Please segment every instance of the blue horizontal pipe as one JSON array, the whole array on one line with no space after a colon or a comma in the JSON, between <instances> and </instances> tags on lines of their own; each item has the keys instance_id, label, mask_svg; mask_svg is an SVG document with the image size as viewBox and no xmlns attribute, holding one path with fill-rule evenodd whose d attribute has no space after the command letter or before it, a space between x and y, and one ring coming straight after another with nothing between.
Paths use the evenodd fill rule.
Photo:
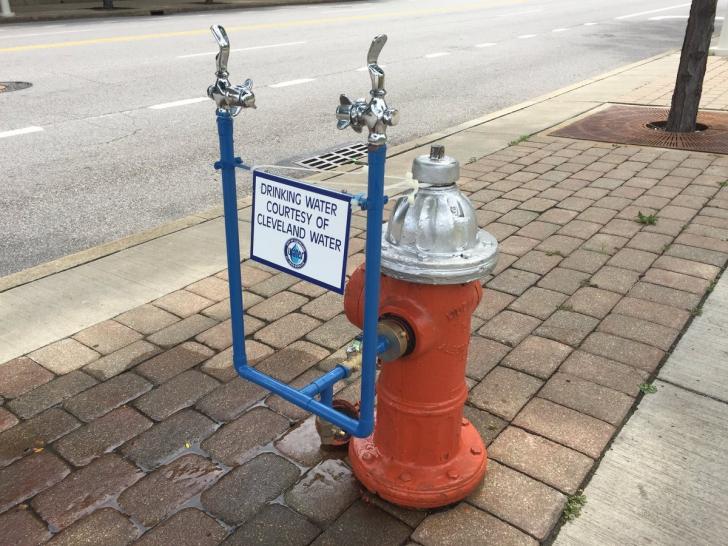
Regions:
<instances>
[{"instance_id":1,"label":"blue horizontal pipe","mask_svg":"<svg viewBox=\"0 0 728 546\"><path fill-rule=\"evenodd\" d=\"M284 399L306 410L311 412L336 425L350 434L354 434L359 424L357 420L351 418L310 396L306 395L295 389L257 370L246 365L240 365L244 357L240 359L234 359L235 367L240 376L253 382L260 386L265 388L278 395Z\"/></svg>"},{"instance_id":2,"label":"blue horizontal pipe","mask_svg":"<svg viewBox=\"0 0 728 546\"><path fill-rule=\"evenodd\" d=\"M388 348L387 340L377 335L378 320L382 221L384 200L383 187L386 146L371 148L369 152L369 184L367 200L367 226L364 317L360 419L356 420L334 409L332 405L334 383L348 376L348 370L340 365L302 389L298 390L248 366L245 348L244 314L240 260L236 180L235 170L239 163L234 156L233 124L232 115L223 111L217 111L217 123L221 157L214 167L221 169L222 178L231 317L233 360L234 367L240 376L280 396L284 399L321 417L356 437L368 437L374 430L374 404L377 355ZM321 401L313 398L320 393Z\"/></svg>"},{"instance_id":3,"label":"blue horizontal pipe","mask_svg":"<svg viewBox=\"0 0 728 546\"><path fill-rule=\"evenodd\" d=\"M322 392L326 388L332 386L338 381L347 377L350 375L350 370L340 364L322 376L313 381L308 385L298 390L310 396L313 396ZM389 348L390 342L385 336L379 336L377 342L377 355L382 354Z\"/></svg>"},{"instance_id":4,"label":"blue horizontal pipe","mask_svg":"<svg viewBox=\"0 0 728 546\"><path fill-rule=\"evenodd\" d=\"M313 396L321 392L328 387L332 386L341 379L348 377L350 371L339 364L330 371L313 381L308 385L298 391L309 396Z\"/></svg>"}]
</instances>

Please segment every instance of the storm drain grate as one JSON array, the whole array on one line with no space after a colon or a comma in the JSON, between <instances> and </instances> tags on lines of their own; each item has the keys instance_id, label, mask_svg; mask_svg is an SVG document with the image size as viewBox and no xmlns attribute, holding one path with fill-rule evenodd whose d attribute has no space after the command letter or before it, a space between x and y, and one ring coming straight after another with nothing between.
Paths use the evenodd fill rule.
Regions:
<instances>
[{"instance_id":1,"label":"storm drain grate","mask_svg":"<svg viewBox=\"0 0 728 546\"><path fill-rule=\"evenodd\" d=\"M0 82L0 93L16 91L28 88L32 86L32 84L28 82Z\"/></svg>"},{"instance_id":2,"label":"storm drain grate","mask_svg":"<svg viewBox=\"0 0 728 546\"><path fill-rule=\"evenodd\" d=\"M367 154L367 145L364 143L358 143L295 162L299 165L313 169L326 170L332 170L344 165L350 164L366 156Z\"/></svg>"},{"instance_id":3,"label":"storm drain grate","mask_svg":"<svg viewBox=\"0 0 728 546\"><path fill-rule=\"evenodd\" d=\"M669 109L665 108L619 105L613 105L606 109L581 119L549 134L553 136L624 144L641 145L722 154L728 154L728 115L724 112L700 111L698 115L698 125L701 130L691 133L669 133L662 130L668 115Z\"/></svg>"}]
</instances>

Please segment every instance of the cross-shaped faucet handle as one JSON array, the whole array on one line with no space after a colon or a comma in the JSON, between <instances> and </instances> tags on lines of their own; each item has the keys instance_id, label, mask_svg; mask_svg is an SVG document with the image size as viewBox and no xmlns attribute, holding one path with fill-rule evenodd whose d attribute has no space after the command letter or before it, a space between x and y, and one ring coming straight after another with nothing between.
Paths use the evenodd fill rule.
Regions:
<instances>
[{"instance_id":1,"label":"cross-shaped faucet handle","mask_svg":"<svg viewBox=\"0 0 728 546\"><path fill-rule=\"evenodd\" d=\"M367 67L370 75L372 86L370 92L371 97L368 103L364 98L353 101L343 94L340 97L340 103L336 110L337 124L338 129L344 129L350 126L357 132L361 132L365 125L369 130L369 144L376 146L384 145L387 141L386 127L396 125L400 119L398 110L388 107L384 98L386 91L384 87L385 74L378 62L379 56L387 40L385 33L374 38L367 54Z\"/></svg>"}]
</instances>

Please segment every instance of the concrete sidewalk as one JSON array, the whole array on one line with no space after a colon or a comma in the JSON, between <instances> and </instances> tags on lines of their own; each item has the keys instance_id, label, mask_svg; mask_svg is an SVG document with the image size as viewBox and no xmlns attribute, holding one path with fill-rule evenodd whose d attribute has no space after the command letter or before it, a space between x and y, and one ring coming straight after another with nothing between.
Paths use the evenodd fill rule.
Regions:
<instances>
[{"instance_id":1,"label":"concrete sidewalk","mask_svg":"<svg viewBox=\"0 0 728 546\"><path fill-rule=\"evenodd\" d=\"M307 4L319 4L336 2L338 0L226 0L222 2L213 2L208 4L204 2L166 0L114 0L114 9L102 9L102 1L39 3L41 2L15 2L11 1L11 8L15 14L13 17L0 17L0 25L33 21L119 17L159 16L180 13L244 9L249 8L270 7Z\"/></svg>"},{"instance_id":2,"label":"concrete sidewalk","mask_svg":"<svg viewBox=\"0 0 728 546\"><path fill-rule=\"evenodd\" d=\"M728 531L728 460L725 456L728 446L728 279L724 275L706 302L701 314L693 323L661 370L655 383L657 392L646 397L614 442L585 491L588 500L581 518L563 528L556 545L608 545L641 544L681 545L687 542L698 545L724 544Z\"/></svg>"},{"instance_id":3,"label":"concrete sidewalk","mask_svg":"<svg viewBox=\"0 0 728 546\"><path fill-rule=\"evenodd\" d=\"M0 387L0 536L9 544L131 544L345 544L497 545L549 543L557 533L562 512L596 468L583 521L566 525L562 540L599 544L603 540L588 524L598 519L604 528L634 524L650 530L650 519L626 524L622 513L600 500L601 490L621 488L632 495L625 464L610 472L610 457L625 443L639 443L658 455L675 437L669 412L677 405L693 432L686 447L709 458L695 481L678 488L694 506L715 519L700 537L725 536L723 485L714 486L708 496L695 487L707 476L723 472L723 365L711 356L697 370L681 355L695 347L691 334L716 337L727 326L710 301L694 327L687 328L728 261L728 159L722 156L549 137L548 129L591 110L638 95L647 103L663 100L664 82L674 77L678 56L667 54L391 150L390 173L403 173L430 142L440 142L464 164L461 186L476 206L479 223L499 238L502 254L474 318L466 382L470 391L465 413L489 445L490 469L480 489L454 508L432 513L399 509L361 492L344 458L320 450L311 416L237 377L231 366L231 340L221 220L215 211L189 221L189 226L105 255L107 248L12 278L0 300ZM248 261L243 264L248 354L258 369L298 386L330 370L357 331L344 319L340 297ZM722 93L728 61L711 57L706 91L714 108L728 109ZM672 466L652 468L647 488L674 484L675 470L695 466L677 454ZM355 213L348 272L363 261L364 213ZM600 459L659 370L658 393L649 395L597 470ZM680 521L663 535L651 530L642 535L686 539ZM359 398L354 384L340 383L337 396L353 401ZM655 226L636 222L639 212L658 215ZM664 368L659 369L686 328L688 333ZM640 425L642 410L663 420ZM242 202L241 227L246 230L250 208ZM675 510L673 518L697 517L693 511ZM724 279L712 294L723 299Z\"/></svg>"}]
</instances>

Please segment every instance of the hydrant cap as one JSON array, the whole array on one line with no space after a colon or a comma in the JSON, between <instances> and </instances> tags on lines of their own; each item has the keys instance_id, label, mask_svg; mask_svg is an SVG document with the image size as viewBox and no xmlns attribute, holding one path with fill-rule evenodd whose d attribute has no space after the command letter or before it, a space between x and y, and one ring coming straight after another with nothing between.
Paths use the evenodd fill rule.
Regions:
<instances>
[{"instance_id":1,"label":"hydrant cap","mask_svg":"<svg viewBox=\"0 0 728 546\"><path fill-rule=\"evenodd\" d=\"M440 145L432 145L430 155L421 155L414 159L412 168L413 178L423 184L438 185L448 185L456 183L459 178L460 174L459 164L457 160L444 154L444 146Z\"/></svg>"},{"instance_id":2,"label":"hydrant cap","mask_svg":"<svg viewBox=\"0 0 728 546\"><path fill-rule=\"evenodd\" d=\"M473 207L468 198L460 191L455 183L459 174L459 164L455 159L445 156L443 146L433 146L430 156L421 156L415 159L413 166L413 175L421 184L412 204L405 196L399 199L382 236L382 272L391 277L416 283L444 285L466 283L485 277L496 266L498 245L493 235L479 228Z\"/></svg>"}]
</instances>

